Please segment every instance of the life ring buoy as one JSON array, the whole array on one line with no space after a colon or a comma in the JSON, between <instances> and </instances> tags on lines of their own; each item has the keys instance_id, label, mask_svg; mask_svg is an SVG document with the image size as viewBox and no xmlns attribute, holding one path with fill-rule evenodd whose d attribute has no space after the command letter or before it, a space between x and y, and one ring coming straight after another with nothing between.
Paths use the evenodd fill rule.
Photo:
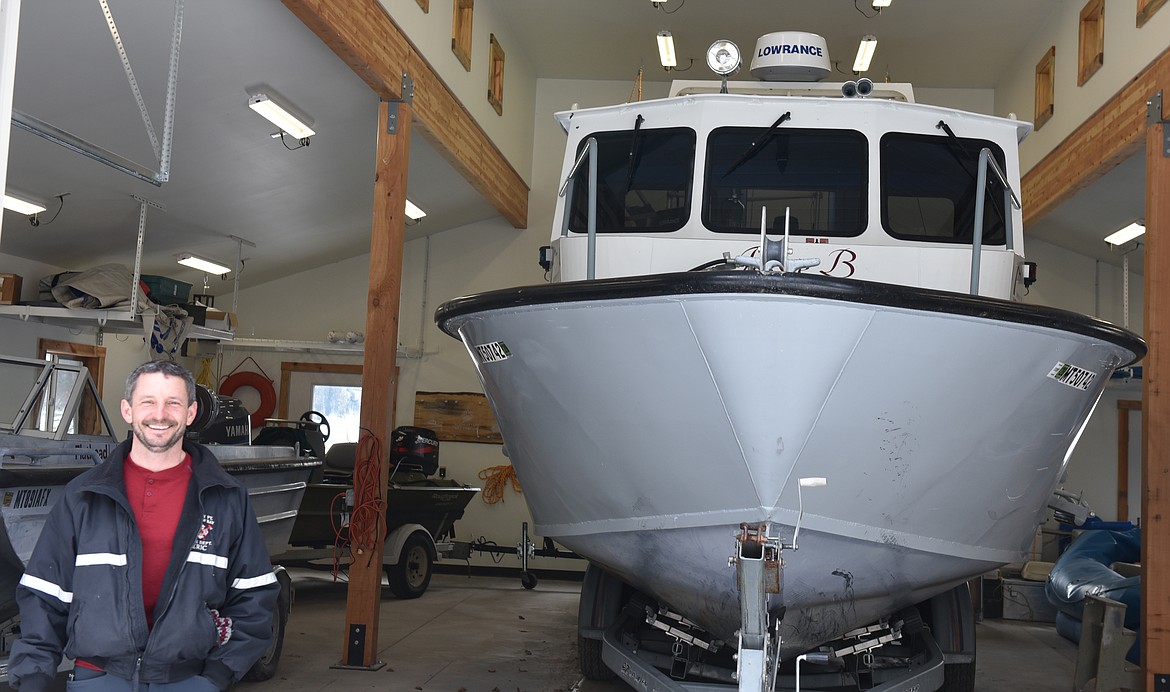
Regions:
<instances>
[{"instance_id":1,"label":"life ring buoy","mask_svg":"<svg viewBox=\"0 0 1170 692\"><path fill-rule=\"evenodd\" d=\"M252 428L257 429L263 426L264 421L272 416L275 409L276 396L272 381L259 373L248 371L239 371L227 377L220 387L220 394L230 396L238 389L242 387L250 387L258 393L260 398L260 403L255 412L251 413L250 418Z\"/></svg>"}]
</instances>

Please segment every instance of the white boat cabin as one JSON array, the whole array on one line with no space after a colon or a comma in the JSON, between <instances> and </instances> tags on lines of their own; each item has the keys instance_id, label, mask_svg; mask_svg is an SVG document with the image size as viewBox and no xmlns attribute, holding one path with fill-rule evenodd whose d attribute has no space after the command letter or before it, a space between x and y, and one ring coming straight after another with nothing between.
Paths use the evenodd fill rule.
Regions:
<instances>
[{"instance_id":1,"label":"white boat cabin","mask_svg":"<svg viewBox=\"0 0 1170 692\"><path fill-rule=\"evenodd\" d=\"M677 86L669 98L557 113L568 138L549 256L544 261L553 282L691 270L759 249L763 225L772 241L783 238L787 220L788 258L820 260L805 272L1012 299L1023 290L1022 216L1017 202L1020 177L1017 144L1032 128L1025 122L916 103L907 85L864 85L869 96L844 96L841 84L811 83L732 83L725 93L690 82ZM985 178L979 254L973 253L981 176ZM596 172L595 241L590 241L590 177ZM596 141L596 166L589 153L589 142ZM856 83L845 83L845 94L858 91ZM990 164L979 163L983 151Z\"/></svg>"}]
</instances>

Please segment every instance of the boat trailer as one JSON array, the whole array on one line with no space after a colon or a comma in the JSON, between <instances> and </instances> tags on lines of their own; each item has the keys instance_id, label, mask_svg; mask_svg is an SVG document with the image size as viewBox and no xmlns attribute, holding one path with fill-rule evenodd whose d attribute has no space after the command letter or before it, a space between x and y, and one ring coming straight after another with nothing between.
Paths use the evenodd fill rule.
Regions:
<instances>
[{"instance_id":1,"label":"boat trailer","mask_svg":"<svg viewBox=\"0 0 1170 692\"><path fill-rule=\"evenodd\" d=\"M783 550L796 551L804 505L802 501L790 544L770 534L771 525L741 523L728 564L735 569L742 620L734 650L708 635L694 623L638 593L615 576L591 564L584 577L578 621L578 649L582 672L590 679L620 678L632 687L649 692L826 692L863 689L869 692L934 692L946 686L947 692L970 692L974 681L974 613L966 583L926 602L929 624L914 606L877 623L845 633L840 639L800 655L780 673L780 619L769 613L769 597L783 595ZM825 486L824 478L801 478L800 488ZM954 664L958 674L953 682L947 678L947 664ZM934 638L932 630L946 637L947 653Z\"/></svg>"},{"instance_id":2,"label":"boat trailer","mask_svg":"<svg viewBox=\"0 0 1170 692\"><path fill-rule=\"evenodd\" d=\"M531 590L536 587L538 580L537 576L529 570L529 561L533 556L545 557L583 559L578 555L570 551L558 549L550 538L545 537L541 548L537 548L536 543L531 540L529 532L529 525L526 520L522 525L522 534L521 539L516 546L500 546L486 542L473 542L468 545L469 550L494 554L510 554L517 555L521 562L521 573L520 577L523 588Z\"/></svg>"}]
</instances>

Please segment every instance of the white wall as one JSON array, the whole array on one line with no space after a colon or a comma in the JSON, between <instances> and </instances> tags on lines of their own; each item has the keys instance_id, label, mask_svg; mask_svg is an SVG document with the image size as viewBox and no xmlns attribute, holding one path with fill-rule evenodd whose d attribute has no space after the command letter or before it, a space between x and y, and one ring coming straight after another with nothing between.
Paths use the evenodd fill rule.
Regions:
<instances>
[{"instance_id":1,"label":"white wall","mask_svg":"<svg viewBox=\"0 0 1170 692\"><path fill-rule=\"evenodd\" d=\"M1028 260L1038 262L1038 280L1027 297L1025 302L1051 306L1092 315L1121 326L1124 319L1122 305L1123 275L1121 269L1038 240L1025 238ZM1105 520L1117 520L1117 401L1122 400L1141 400L1140 382L1129 383L1115 382L1109 385L1089 422L1069 462L1064 488L1075 493L1084 491L1084 497L1096 513ZM1140 413L1133 411L1130 415L1129 497L1130 507L1129 519L1134 520L1140 512L1140 476L1141 470ZM1130 275L1130 330L1141 334L1143 322L1142 275L1138 266Z\"/></svg>"},{"instance_id":2,"label":"white wall","mask_svg":"<svg viewBox=\"0 0 1170 692\"><path fill-rule=\"evenodd\" d=\"M1079 25L1079 15L1084 2L1059 2L1048 22L1038 27L1029 45L1016 56L1011 69L1001 77L997 85L995 101L999 116L1014 112L1022 119L1033 121L1035 98L1035 68L1050 46L1056 46L1055 60L1054 112L1051 119L1021 144L1021 170L1026 172L1046 155L1132 79L1136 74L1170 46L1170 9L1163 7L1140 29L1135 26L1136 3L1115 0L1105 3L1104 61L1101 68L1082 86L1077 86Z\"/></svg>"},{"instance_id":3,"label":"white wall","mask_svg":"<svg viewBox=\"0 0 1170 692\"><path fill-rule=\"evenodd\" d=\"M495 144L523 179L531 184L533 106L535 97L535 75L519 41L515 39L508 25L502 21L493 3L479 2L473 10L471 70L467 72L451 50L453 0L431 0L428 13L424 13L415 0L380 0L389 14ZM497 114L487 100L490 59L489 38L493 33L505 53L503 115Z\"/></svg>"}]
</instances>

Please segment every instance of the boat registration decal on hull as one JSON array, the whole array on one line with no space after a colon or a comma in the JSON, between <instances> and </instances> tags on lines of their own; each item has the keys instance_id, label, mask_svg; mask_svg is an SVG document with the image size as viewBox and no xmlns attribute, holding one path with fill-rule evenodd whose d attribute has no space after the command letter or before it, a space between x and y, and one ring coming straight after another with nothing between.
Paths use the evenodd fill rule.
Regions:
<instances>
[{"instance_id":1,"label":"boat registration decal on hull","mask_svg":"<svg viewBox=\"0 0 1170 692\"><path fill-rule=\"evenodd\" d=\"M510 357L510 351L504 342L499 341L473 346L480 359L481 363L488 363L501 361Z\"/></svg>"},{"instance_id":2,"label":"boat registration decal on hull","mask_svg":"<svg viewBox=\"0 0 1170 692\"><path fill-rule=\"evenodd\" d=\"M1086 392L1095 378L1096 374L1088 370L1069 364L1058 362L1047 376L1063 384Z\"/></svg>"},{"instance_id":3,"label":"boat registration decal on hull","mask_svg":"<svg viewBox=\"0 0 1170 692\"><path fill-rule=\"evenodd\" d=\"M40 487L36 488L24 488L5 491L3 495L2 505L6 508L16 510L33 509L46 507L50 504L51 488L47 487Z\"/></svg>"}]
</instances>

